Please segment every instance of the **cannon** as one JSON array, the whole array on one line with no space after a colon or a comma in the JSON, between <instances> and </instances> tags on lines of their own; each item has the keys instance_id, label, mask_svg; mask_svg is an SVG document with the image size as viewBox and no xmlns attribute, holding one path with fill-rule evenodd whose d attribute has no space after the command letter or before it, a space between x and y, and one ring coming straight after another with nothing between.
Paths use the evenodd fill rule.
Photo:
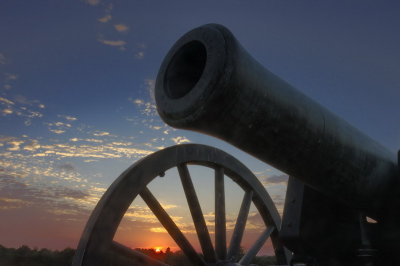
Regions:
<instances>
[{"instance_id":1,"label":"cannon","mask_svg":"<svg viewBox=\"0 0 400 266\"><path fill-rule=\"evenodd\" d=\"M398 157L387 149L358 130L269 71L248 54L227 28L216 24L207 24L184 34L172 47L162 63L156 80L155 93L158 113L165 122L174 128L191 130L217 137L231 144L289 175L285 206L282 220L268 194L254 175L242 164L224 152L209 146L191 144L168 148L136 163L119 177L101 199L88 222L79 245L74 265L93 265L105 259L118 260L116 254L125 254L119 263L125 265L125 260L135 264L159 264L114 242L112 238L124 213L133 199L139 194L194 265L248 265L268 238L272 239L278 265L399 265L397 251L400 246L400 221L399 166ZM202 252L200 257L146 187L154 178L173 166L177 167L194 222ZM215 244L211 241L187 166L192 163L215 169ZM244 196L230 243L226 243L224 188L224 177L230 178L244 190ZM267 228L242 258L237 257L251 201L256 206Z\"/></svg>"}]
</instances>

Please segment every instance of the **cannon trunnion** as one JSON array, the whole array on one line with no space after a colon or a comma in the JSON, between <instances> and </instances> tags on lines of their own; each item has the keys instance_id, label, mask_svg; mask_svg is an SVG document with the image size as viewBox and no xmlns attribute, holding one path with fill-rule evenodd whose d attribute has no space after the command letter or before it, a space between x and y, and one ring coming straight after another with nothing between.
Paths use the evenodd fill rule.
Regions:
<instances>
[{"instance_id":1,"label":"cannon trunnion","mask_svg":"<svg viewBox=\"0 0 400 266\"><path fill-rule=\"evenodd\" d=\"M164 121L173 127L201 132L224 140L263 161L290 175L292 180L289 184L288 197L295 195L297 201L302 203L291 206L286 204L281 235L291 250L302 255L306 253L326 263L335 261L344 265L353 265L351 257L371 256L363 251L379 249L382 256L393 262L400 238L397 228L398 211L392 211L400 206L398 198L398 163L395 155L384 147L297 90L262 66L246 52L229 30L218 24L208 24L188 32L175 43L163 61L157 77L155 92L158 112ZM373 217L379 224L372 226L365 221L366 216ZM297 228L285 228L285 224L296 224Z\"/></svg>"}]
</instances>

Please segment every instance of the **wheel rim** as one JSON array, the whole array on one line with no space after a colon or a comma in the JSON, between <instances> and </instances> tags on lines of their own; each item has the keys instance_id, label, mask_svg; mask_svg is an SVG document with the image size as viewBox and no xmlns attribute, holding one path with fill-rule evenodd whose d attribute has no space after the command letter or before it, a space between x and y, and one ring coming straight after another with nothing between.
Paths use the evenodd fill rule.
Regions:
<instances>
[{"instance_id":1,"label":"wheel rim","mask_svg":"<svg viewBox=\"0 0 400 266\"><path fill-rule=\"evenodd\" d=\"M114 260L113 265L136 265L140 263L148 265L166 265L113 241L117 228L129 206L138 195L142 198L187 257L196 265L209 265L213 264L226 265L234 263L234 258L238 254L250 206L252 201L260 214L267 228L239 262L240 265L247 265L255 256L269 237L271 238L277 260L281 264L287 264L289 254L279 241L280 217L271 198L257 178L240 162L228 154L218 149L204 145L192 144L184 144L170 147L154 153L136 162L120 175L112 184L102 197L89 218L77 249L73 265L95 265L106 261ZM177 167L203 254L203 257L198 254L147 187L152 180L172 167ZM215 238L215 249L214 249L187 166L193 164L213 168L215 172L215 203ZM245 192L229 247L227 249L226 237L224 176L228 177L240 186Z\"/></svg>"}]
</instances>

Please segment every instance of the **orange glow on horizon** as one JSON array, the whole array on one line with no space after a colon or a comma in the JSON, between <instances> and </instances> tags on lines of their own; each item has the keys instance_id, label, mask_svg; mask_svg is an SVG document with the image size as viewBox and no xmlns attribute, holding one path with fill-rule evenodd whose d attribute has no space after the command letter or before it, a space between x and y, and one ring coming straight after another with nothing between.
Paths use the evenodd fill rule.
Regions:
<instances>
[{"instance_id":1,"label":"orange glow on horizon","mask_svg":"<svg viewBox=\"0 0 400 266\"><path fill-rule=\"evenodd\" d=\"M156 253L158 253L162 252L163 247L158 246L153 248L154 249Z\"/></svg>"}]
</instances>

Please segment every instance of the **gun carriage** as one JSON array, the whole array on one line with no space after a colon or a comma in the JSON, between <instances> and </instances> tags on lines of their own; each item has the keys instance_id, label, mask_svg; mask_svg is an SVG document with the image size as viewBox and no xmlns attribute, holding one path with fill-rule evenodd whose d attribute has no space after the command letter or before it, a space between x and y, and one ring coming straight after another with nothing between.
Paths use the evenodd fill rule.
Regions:
<instances>
[{"instance_id":1,"label":"gun carriage","mask_svg":"<svg viewBox=\"0 0 400 266\"><path fill-rule=\"evenodd\" d=\"M400 265L397 254L400 239L399 224L399 164L396 155L300 92L262 66L246 52L228 29L218 24L208 24L188 32L176 42L164 59L157 77L155 92L158 113L165 122L175 128L192 130L216 137L231 144L289 175L284 213L281 219L270 197L256 177L241 163L229 155L213 147L193 144L174 146L155 153L137 162L124 172L111 186L97 205L87 224L74 259L74 265L97 265L105 261L118 265L158 265L162 264L112 241L120 220L134 198L140 195L161 223L194 265L248 265L268 238L271 238L278 264L283 265L376 265ZM193 248L147 187L153 179L172 167L176 167L179 173L202 250L201 257ZM192 164L208 167L215 170L215 244L211 240L187 166ZM245 193L230 243L226 241L224 190L224 177L232 179ZM237 257L251 201L256 206L267 228L242 258Z\"/></svg>"}]
</instances>

